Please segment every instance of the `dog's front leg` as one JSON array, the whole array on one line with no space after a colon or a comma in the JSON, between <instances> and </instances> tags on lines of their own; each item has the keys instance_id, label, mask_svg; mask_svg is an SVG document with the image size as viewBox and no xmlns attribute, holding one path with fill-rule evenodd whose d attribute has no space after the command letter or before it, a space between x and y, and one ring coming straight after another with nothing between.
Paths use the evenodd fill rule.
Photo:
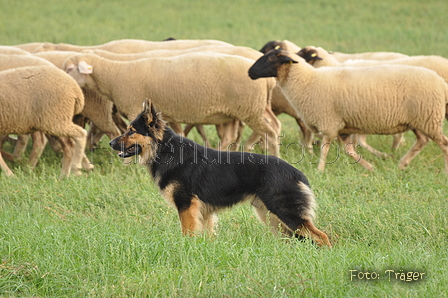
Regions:
<instances>
[{"instance_id":1,"label":"dog's front leg","mask_svg":"<svg viewBox=\"0 0 448 298\"><path fill-rule=\"evenodd\" d=\"M190 204L187 208L183 209L183 208L179 210L179 216L183 235L188 235L192 236L199 232L199 233L203 231L204 226L203 221L203 213L202 215L203 203L195 195L191 200Z\"/></svg>"}]
</instances>

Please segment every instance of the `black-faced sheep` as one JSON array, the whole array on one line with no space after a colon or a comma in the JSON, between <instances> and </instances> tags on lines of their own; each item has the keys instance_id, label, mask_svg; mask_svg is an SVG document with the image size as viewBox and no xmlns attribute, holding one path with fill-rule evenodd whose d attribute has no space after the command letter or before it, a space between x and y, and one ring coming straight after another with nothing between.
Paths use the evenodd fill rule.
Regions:
<instances>
[{"instance_id":1,"label":"black-faced sheep","mask_svg":"<svg viewBox=\"0 0 448 298\"><path fill-rule=\"evenodd\" d=\"M417 136L416 142L407 154L400 159L399 168L404 169L431 139L437 143L442 150L445 162L445 172L448 173L448 138L442 133L442 125L445 115L445 107L448 101L448 87L444 80L434 72L425 68L397 65L388 65L362 68L330 67L315 69L300 57L275 48L256 61L249 71L249 76L253 79L265 77L276 77L279 85L287 98L296 109L302 119L313 132L323 132L323 144L318 169L324 171L330 143L340 134L346 146L346 152L368 169L372 169L372 165L361 159L349 143L348 134L394 134L412 130Z\"/></svg>"},{"instance_id":2,"label":"black-faced sheep","mask_svg":"<svg viewBox=\"0 0 448 298\"><path fill-rule=\"evenodd\" d=\"M320 47L308 46L301 49L298 53L298 55L305 59L310 64L317 68L329 66L363 67L380 65L384 64L416 66L423 67L434 71L448 83L448 59L440 56L430 55L432 56L412 56L391 60L384 61L372 60L349 60L342 62L337 61L336 58L327 51ZM371 152L382 157L387 156L387 154L376 150L366 143L366 135L358 135L357 138L360 144ZM396 134L394 138L392 149L397 149L402 138L402 134Z\"/></svg>"},{"instance_id":3,"label":"black-faced sheep","mask_svg":"<svg viewBox=\"0 0 448 298\"><path fill-rule=\"evenodd\" d=\"M38 131L61 137L69 137L75 140L74 148L63 148L62 170L61 177L68 177L72 168L80 169L84 151L86 134L85 130L73 123L72 118L81 111L84 105L84 97L80 88L72 78L61 70L53 66L35 66L12 69L0 72L0 88L2 92L0 96L0 134L25 134ZM0 165L6 175L13 175L0 155Z\"/></svg>"},{"instance_id":4,"label":"black-faced sheep","mask_svg":"<svg viewBox=\"0 0 448 298\"><path fill-rule=\"evenodd\" d=\"M382 61L408 57L407 55L401 53L389 52L375 52L353 53L348 53L332 52L331 54L337 61L342 62L352 59L378 60ZM273 49L281 49L293 53L299 52L302 49L288 40L278 41L280 40L274 40L276 41L271 41L265 44L260 51L263 53L267 53L269 51Z\"/></svg>"},{"instance_id":5,"label":"black-faced sheep","mask_svg":"<svg viewBox=\"0 0 448 298\"><path fill-rule=\"evenodd\" d=\"M238 56L207 52L187 54L168 58L151 58L132 61L114 61L91 54L81 54L70 57L64 63L64 69L75 78L81 87L89 88L113 100L117 108L121 112L129 119L133 119L141 112L141 104L145 98L150 98L156 107L164 113L165 119L171 122L201 124L221 124L236 118L242 120L257 133L268 138L272 155L278 155L278 132L267 122L271 120L264 117L264 111L270 103L270 96L275 84L275 79L265 79L256 83L247 77L247 69L253 64L253 60ZM275 122L281 125L276 117ZM227 148L223 143L222 148Z\"/></svg>"}]
</instances>

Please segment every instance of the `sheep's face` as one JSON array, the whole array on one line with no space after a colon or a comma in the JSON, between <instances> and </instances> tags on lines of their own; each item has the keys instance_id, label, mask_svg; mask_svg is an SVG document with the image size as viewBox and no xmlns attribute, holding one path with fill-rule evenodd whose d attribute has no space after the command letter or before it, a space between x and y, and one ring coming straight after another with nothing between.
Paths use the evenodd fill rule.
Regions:
<instances>
[{"instance_id":1,"label":"sheep's face","mask_svg":"<svg viewBox=\"0 0 448 298\"><path fill-rule=\"evenodd\" d=\"M162 141L166 124L161 117L155 110L148 99L144 104L144 109L129 125L126 131L123 135L117 137L110 141L110 145L114 150L119 151L118 155L122 158L126 158L134 156L139 156L139 164L150 164L156 158L157 150L157 146L160 141Z\"/></svg>"},{"instance_id":2,"label":"sheep's face","mask_svg":"<svg viewBox=\"0 0 448 298\"><path fill-rule=\"evenodd\" d=\"M80 87L85 87L87 82L86 80L86 76L90 74L91 74L93 69L91 65L88 64L84 61L79 61L78 63L70 61L66 61L64 64L64 68L67 73L72 77L73 77Z\"/></svg>"},{"instance_id":3,"label":"sheep's face","mask_svg":"<svg viewBox=\"0 0 448 298\"><path fill-rule=\"evenodd\" d=\"M323 60L322 58L318 56L318 51L316 48L312 47L305 47L298 52L297 55L303 58L308 63L312 65L317 61L315 60Z\"/></svg>"},{"instance_id":4,"label":"sheep's face","mask_svg":"<svg viewBox=\"0 0 448 298\"><path fill-rule=\"evenodd\" d=\"M276 40L274 41L270 41L265 44L260 50L260 52L264 53L264 54L280 46L280 48L285 49L284 47L284 43L280 41Z\"/></svg>"},{"instance_id":5,"label":"sheep's face","mask_svg":"<svg viewBox=\"0 0 448 298\"><path fill-rule=\"evenodd\" d=\"M286 55L288 53L280 49L275 49L270 51L261 57L253 64L249 70L249 74L250 78L254 80L259 78L266 77L277 77L278 73L278 68L282 66L283 64L288 63L299 63Z\"/></svg>"}]
</instances>

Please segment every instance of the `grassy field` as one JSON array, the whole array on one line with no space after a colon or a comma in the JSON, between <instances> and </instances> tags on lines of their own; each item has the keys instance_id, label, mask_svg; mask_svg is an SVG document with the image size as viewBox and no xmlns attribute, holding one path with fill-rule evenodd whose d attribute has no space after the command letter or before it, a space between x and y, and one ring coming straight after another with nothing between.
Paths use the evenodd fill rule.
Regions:
<instances>
[{"instance_id":1,"label":"grassy field","mask_svg":"<svg viewBox=\"0 0 448 298\"><path fill-rule=\"evenodd\" d=\"M96 168L91 174L59 181L60 157L50 150L46 150L37 168L31 171L23 162L9 163L16 177L0 176L0 297L448 297L448 176L443 173L443 160L440 149L432 141L405 171L400 171L397 166L399 158L413 145L413 133L405 134L406 141L390 159L382 160L358 148L364 158L374 164L375 172L368 172L333 148L324 174L316 171L317 158L302 153L298 146L287 146L298 141L299 133L293 118L282 115L283 131L281 155L306 174L318 198L317 227L326 231L334 245L333 249L317 249L309 242L284 241L271 235L268 228L258 223L249 205L242 205L221 214L216 237L182 237L176 212L166 205L144 168L134 164L125 167L103 138L100 148L89 156ZM344 52L395 51L412 55L433 54L448 57L447 11L448 1L421 1L412 0L346 1L210 1L201 0L173 1L13 1L0 0L0 45L10 45L38 41L63 42L83 45L98 44L121 38L160 40L167 38L217 39L258 49L271 39L288 39L300 46L313 45ZM379 150L390 152L391 136L368 136L369 143ZM208 136L216 142L214 128L207 127ZM444 132L448 135L447 123Z\"/></svg>"}]
</instances>

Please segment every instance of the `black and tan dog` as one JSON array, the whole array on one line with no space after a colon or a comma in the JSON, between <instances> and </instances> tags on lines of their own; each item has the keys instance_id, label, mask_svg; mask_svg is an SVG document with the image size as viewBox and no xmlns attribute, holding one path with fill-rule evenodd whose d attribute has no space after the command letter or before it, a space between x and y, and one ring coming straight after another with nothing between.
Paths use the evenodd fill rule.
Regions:
<instances>
[{"instance_id":1,"label":"black and tan dog","mask_svg":"<svg viewBox=\"0 0 448 298\"><path fill-rule=\"evenodd\" d=\"M125 158L138 155L139 163L146 166L159 188L164 198L178 210L183 234L191 234L205 230L212 234L217 212L222 209L230 207L238 203L248 201L253 205L259 219L270 224L274 233L280 231L289 236L309 237L319 245L331 246L327 235L313 225L315 199L304 174L286 162L276 157L258 154L241 152L219 151L201 146L190 140L176 134L166 126L159 113L155 111L150 101L146 99L143 111L130 124L126 132L109 143L114 150L120 151L119 156Z\"/></svg>"}]
</instances>

